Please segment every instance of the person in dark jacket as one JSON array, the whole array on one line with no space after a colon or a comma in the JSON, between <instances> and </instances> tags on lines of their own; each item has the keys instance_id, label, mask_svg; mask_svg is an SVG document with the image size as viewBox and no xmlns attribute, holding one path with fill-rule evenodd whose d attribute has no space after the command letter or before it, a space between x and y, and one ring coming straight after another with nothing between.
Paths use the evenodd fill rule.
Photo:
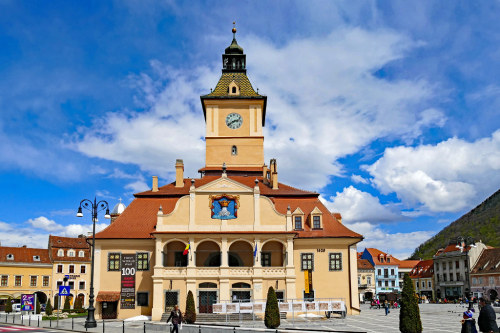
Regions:
<instances>
[{"instance_id":1,"label":"person in dark jacket","mask_svg":"<svg viewBox=\"0 0 500 333\"><path fill-rule=\"evenodd\" d=\"M167 320L167 324L171 319L172 321L173 326L170 330L171 333L176 332L174 333L179 333L179 325L182 323L183 319L181 311L179 309L178 305L174 305L174 310L172 310L170 315L168 319Z\"/></svg>"},{"instance_id":2,"label":"person in dark jacket","mask_svg":"<svg viewBox=\"0 0 500 333\"><path fill-rule=\"evenodd\" d=\"M473 317L473 311L469 310L468 310L463 313L462 327L461 332L462 333L477 333L476 324L475 320L471 317Z\"/></svg>"},{"instance_id":3,"label":"person in dark jacket","mask_svg":"<svg viewBox=\"0 0 500 333\"><path fill-rule=\"evenodd\" d=\"M496 315L491 305L485 299L481 297L479 300L480 311L478 319L478 325L481 332L490 333L498 333L499 329L496 322Z\"/></svg>"}]
</instances>

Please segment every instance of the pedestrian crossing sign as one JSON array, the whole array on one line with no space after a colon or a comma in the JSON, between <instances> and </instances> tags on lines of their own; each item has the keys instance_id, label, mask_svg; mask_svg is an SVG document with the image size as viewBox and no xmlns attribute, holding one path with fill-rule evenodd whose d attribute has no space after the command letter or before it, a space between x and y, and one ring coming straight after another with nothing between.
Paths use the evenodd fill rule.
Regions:
<instances>
[{"instance_id":1,"label":"pedestrian crossing sign","mask_svg":"<svg viewBox=\"0 0 500 333\"><path fill-rule=\"evenodd\" d=\"M60 286L59 289L59 296L69 296L70 294L70 286Z\"/></svg>"}]
</instances>

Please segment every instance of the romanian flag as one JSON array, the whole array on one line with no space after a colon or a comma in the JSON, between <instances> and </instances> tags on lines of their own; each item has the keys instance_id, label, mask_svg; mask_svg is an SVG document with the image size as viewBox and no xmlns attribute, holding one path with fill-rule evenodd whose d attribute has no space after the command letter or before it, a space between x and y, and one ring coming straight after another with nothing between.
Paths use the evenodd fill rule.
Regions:
<instances>
[{"instance_id":1,"label":"romanian flag","mask_svg":"<svg viewBox=\"0 0 500 333\"><path fill-rule=\"evenodd\" d=\"M183 255L187 255L189 251L190 247L190 244L189 241L186 247L183 252Z\"/></svg>"}]
</instances>

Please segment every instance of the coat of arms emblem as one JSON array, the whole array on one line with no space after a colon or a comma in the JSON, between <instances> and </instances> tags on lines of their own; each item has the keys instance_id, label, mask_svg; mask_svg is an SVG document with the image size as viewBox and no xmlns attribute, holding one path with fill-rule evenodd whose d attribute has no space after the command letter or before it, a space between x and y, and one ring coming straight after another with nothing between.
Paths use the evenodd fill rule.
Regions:
<instances>
[{"instance_id":1,"label":"coat of arms emblem","mask_svg":"<svg viewBox=\"0 0 500 333\"><path fill-rule=\"evenodd\" d=\"M210 195L209 200L209 206L211 209L211 217L214 219L233 219L237 218L237 210L239 207L239 196L235 195L235 196L231 195L223 194L221 195Z\"/></svg>"}]
</instances>

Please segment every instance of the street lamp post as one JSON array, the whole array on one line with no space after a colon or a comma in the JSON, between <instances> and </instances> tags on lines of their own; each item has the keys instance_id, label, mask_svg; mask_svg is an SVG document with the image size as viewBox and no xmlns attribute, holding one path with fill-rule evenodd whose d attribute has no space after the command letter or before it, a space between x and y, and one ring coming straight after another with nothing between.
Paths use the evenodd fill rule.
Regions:
<instances>
[{"instance_id":1,"label":"street lamp post","mask_svg":"<svg viewBox=\"0 0 500 333\"><path fill-rule=\"evenodd\" d=\"M470 271L469 255L469 251L471 247L476 247L475 242L472 237L469 236L465 237L460 236L458 237L457 238L457 243L456 247L459 248L463 253L465 250L466 260L466 274L465 278L468 292L465 292L465 296L468 298L469 302L468 308L469 310L473 308L473 305L471 295Z\"/></svg>"},{"instance_id":2,"label":"street lamp post","mask_svg":"<svg viewBox=\"0 0 500 333\"><path fill-rule=\"evenodd\" d=\"M93 202L87 199L83 199L80 203L76 216L79 217L83 217L82 207L91 212L93 225L92 238L92 246L91 269L91 276L90 291L89 300L88 315L85 324L85 328L95 328L97 325L94 314L95 314L94 301L94 273L95 251L95 225L98 220L97 217L99 211L106 209L104 218L110 219L109 206L107 202L104 200L97 202L95 197Z\"/></svg>"}]
</instances>

